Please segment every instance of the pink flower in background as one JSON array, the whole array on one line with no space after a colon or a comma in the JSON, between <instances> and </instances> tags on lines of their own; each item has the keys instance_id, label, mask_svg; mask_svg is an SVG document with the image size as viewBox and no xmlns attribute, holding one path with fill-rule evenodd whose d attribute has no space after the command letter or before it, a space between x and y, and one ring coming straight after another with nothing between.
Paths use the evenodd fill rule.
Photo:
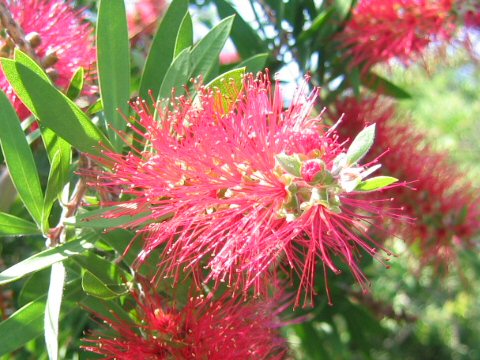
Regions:
<instances>
[{"instance_id":1,"label":"pink flower in background","mask_svg":"<svg viewBox=\"0 0 480 360\"><path fill-rule=\"evenodd\" d=\"M135 38L142 34L149 35L153 35L156 29L156 24L167 8L167 2L164 0L126 0L127 19L130 36L131 38Z\"/></svg>"},{"instance_id":2,"label":"pink flower in background","mask_svg":"<svg viewBox=\"0 0 480 360\"><path fill-rule=\"evenodd\" d=\"M430 43L440 40L445 41L451 38L455 30L454 18L451 12L454 0L360 0L347 23L345 29L338 38L346 49L347 56L352 58L352 66L364 65L364 70L367 70L377 63L383 63L395 58L404 63L408 63L416 58Z\"/></svg>"},{"instance_id":3,"label":"pink flower in background","mask_svg":"<svg viewBox=\"0 0 480 360\"><path fill-rule=\"evenodd\" d=\"M103 204L119 206L107 216L132 215L139 219L126 226L135 227L148 222L141 231L145 233L145 247L141 261L156 248L162 247L161 275L178 276L181 271L208 269L207 281L212 279L218 284L224 281L246 291L251 287L259 294L275 275L276 265L293 269L301 278L296 305L303 289L306 293L305 301L315 293L315 279L319 263L338 274L339 270L333 259L343 259L361 284L365 284L365 279L356 261L360 247L373 256L377 255L377 246L368 235L366 229L375 224L377 217L396 216L384 205L391 200L371 200L356 188L379 167L374 162L358 165L361 156L351 157L353 149L344 149L333 131L327 131L320 116L311 115L318 92L307 95L304 89L298 91L291 105L285 109L278 82L274 88L267 76L248 75L238 98L230 112L225 112L219 93L200 88L200 97L193 102L184 98L173 100L174 110L158 108L160 121L155 120L143 103L138 102L133 106L140 118L138 127L132 127L145 140L144 149L132 148L127 155L105 152L107 159L97 159L107 165L114 163L112 172L93 173L97 180L93 185L117 195L120 186L122 196L120 200ZM364 131L362 136L373 135L373 126Z\"/></svg>"},{"instance_id":4,"label":"pink flower in background","mask_svg":"<svg viewBox=\"0 0 480 360\"><path fill-rule=\"evenodd\" d=\"M42 62L44 68L48 69L56 85L63 89L67 87L74 73L79 67L83 67L89 75L94 71L96 55L93 40L93 27L87 22L81 11L74 9L72 1L56 0L7 0L6 3L14 19L21 28L28 38L32 38L31 43L37 56ZM23 119L28 116L29 112L16 96L9 84L2 71L0 71L0 88L6 92L17 110L19 117ZM95 89L87 83L84 92L90 94ZM9 45L5 39L0 37L0 47ZM11 56L13 49L9 47L9 53L2 56Z\"/></svg>"},{"instance_id":5,"label":"pink flower in background","mask_svg":"<svg viewBox=\"0 0 480 360\"><path fill-rule=\"evenodd\" d=\"M281 338L279 331L281 323L277 316L285 309L285 305L272 300L265 301L257 300L245 302L228 292L217 300L207 299L202 296L192 297L182 306L177 300L173 301L161 295L149 293L148 287L145 293L134 292L136 321L128 321L115 314L111 317L106 317L96 314L109 326L102 330L93 332L84 347L88 351L103 355L108 359L132 360L141 359L203 359L216 360L257 359L286 359L287 347L285 340Z\"/></svg>"},{"instance_id":6,"label":"pink flower in background","mask_svg":"<svg viewBox=\"0 0 480 360\"><path fill-rule=\"evenodd\" d=\"M475 238L480 232L480 197L477 189L464 179L464 175L448 158L446 154L437 152L429 144L425 136L411 124L402 124L395 121L393 106L383 104L377 99L358 101L353 98L348 98L337 104L337 113L333 115L334 119L340 113L345 114L344 121L338 132L346 137L354 136L357 130L372 122L377 123L377 151L372 151L369 157L374 158L383 149L389 149L389 153L383 158L384 173L409 181L416 191L400 187L391 190L396 206L402 207L407 215L416 220L407 226L397 223L391 223L394 227L393 232L401 234L402 238L411 244L419 244L421 251L423 264L433 263L437 265L445 265L454 260L456 247L467 247L472 245Z\"/></svg>"}]
</instances>

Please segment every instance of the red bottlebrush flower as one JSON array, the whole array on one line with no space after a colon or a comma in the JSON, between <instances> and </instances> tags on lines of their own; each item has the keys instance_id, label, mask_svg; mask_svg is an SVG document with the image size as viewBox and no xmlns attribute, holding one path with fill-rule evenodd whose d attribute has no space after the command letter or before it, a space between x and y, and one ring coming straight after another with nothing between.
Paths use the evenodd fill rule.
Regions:
<instances>
[{"instance_id":1,"label":"red bottlebrush flower","mask_svg":"<svg viewBox=\"0 0 480 360\"><path fill-rule=\"evenodd\" d=\"M378 63L386 62L395 58L407 64L421 53L426 46L434 41L441 40L447 40L452 36L455 29L454 19L451 12L453 0L360 0L345 28L338 38L346 49L346 56L352 58L352 66L363 65L365 71Z\"/></svg>"},{"instance_id":2,"label":"red bottlebrush flower","mask_svg":"<svg viewBox=\"0 0 480 360\"><path fill-rule=\"evenodd\" d=\"M232 360L241 359L285 359L287 355L286 341L280 336L279 329L282 325L278 317L286 306L273 300L263 301L257 299L249 302L242 301L238 296L227 293L217 300L207 299L202 296L191 297L184 306L157 294L141 294L137 292L133 294L136 301L136 322L129 322L115 314L108 318L97 314L111 329L93 333L85 341L89 344L82 347L88 351L103 355L105 359L133 360L138 359L186 359Z\"/></svg>"},{"instance_id":3,"label":"red bottlebrush flower","mask_svg":"<svg viewBox=\"0 0 480 360\"><path fill-rule=\"evenodd\" d=\"M153 35L156 29L156 24L167 8L167 2L163 0L127 0L126 2L127 18L130 37L136 39L140 34L149 35Z\"/></svg>"},{"instance_id":4,"label":"red bottlebrush flower","mask_svg":"<svg viewBox=\"0 0 480 360\"><path fill-rule=\"evenodd\" d=\"M85 19L81 11L75 10L71 1L55 0L6 0L6 4L13 18L22 29L39 59L50 74L56 85L65 90L77 68L82 67L88 72L93 71L96 57L92 34L93 28ZM0 89L7 93L22 120L30 114L13 92L2 70L0 74ZM14 47L5 39L0 37L0 47L4 52L2 56L11 56ZM89 94L93 92L94 88L87 84L84 93Z\"/></svg>"},{"instance_id":5,"label":"red bottlebrush flower","mask_svg":"<svg viewBox=\"0 0 480 360\"><path fill-rule=\"evenodd\" d=\"M181 269L209 268L208 280L212 279L217 283L225 281L246 291L253 287L258 294L274 272L275 266L282 262L300 275L301 281L298 297L303 289L310 296L314 294L316 270L319 263L339 274L339 270L332 258L338 255L349 266L360 283L366 282L356 262L358 247L373 255L377 254L375 245L364 229L374 222L374 218L392 215L379 200L372 201L359 196L358 185L379 166L373 162L360 166L354 158L338 143L334 131L326 131L320 117L309 117L318 92L307 95L304 90L298 92L289 108L285 110L279 86L273 87L267 76L245 77L243 88L231 111L226 113L219 94L202 88L199 97L194 102L184 99L174 100L174 110L158 109L160 121L155 120L142 103L138 102L133 106L140 117L140 127L134 129L145 141L145 149L132 149L128 155L106 152L108 159L97 159L107 165L115 163L112 172L89 174L97 177L96 186L116 193L121 186L124 199L104 205L118 205L118 210L110 212L109 216L133 215L142 219L132 223L131 227L150 222L141 231L146 232L144 259L154 248L164 248L161 263L165 275L177 275ZM311 175L308 169L312 161L325 164ZM363 132L372 136L372 127Z\"/></svg>"},{"instance_id":6,"label":"red bottlebrush flower","mask_svg":"<svg viewBox=\"0 0 480 360\"><path fill-rule=\"evenodd\" d=\"M407 215L416 220L407 226L403 226L399 223L393 223L392 232L401 234L402 238L411 244L418 243L420 247L424 264L433 263L438 266L445 265L450 261L455 259L455 249L462 246L469 247L480 232L480 198L476 189L464 179L463 174L448 160L448 156L433 149L424 135L411 124L401 124L394 121L394 106L382 104L377 98L359 102L351 97L337 104L337 111L344 114L344 123L339 132L347 137L354 135L356 130L371 122L377 123L377 152L373 151L370 156L375 157L381 149L390 149L389 153L382 162L386 173L410 182L416 191L398 187L392 190L395 206L402 207Z\"/></svg>"}]
</instances>

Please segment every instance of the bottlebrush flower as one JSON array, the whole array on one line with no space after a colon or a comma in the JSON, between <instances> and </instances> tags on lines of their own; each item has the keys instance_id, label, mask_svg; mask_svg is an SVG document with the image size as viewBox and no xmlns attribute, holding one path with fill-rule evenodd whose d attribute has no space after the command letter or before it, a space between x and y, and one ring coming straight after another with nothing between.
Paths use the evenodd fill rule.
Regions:
<instances>
[{"instance_id":1,"label":"bottlebrush flower","mask_svg":"<svg viewBox=\"0 0 480 360\"><path fill-rule=\"evenodd\" d=\"M140 219L124 226L133 227L149 222L141 231L146 233L143 260L156 248L162 247L161 266L164 275L178 275L182 269L209 269L206 281L213 279L217 284L226 281L234 287L261 293L263 285L270 281L278 264L291 268L301 276L296 305L303 289L310 296L314 294L317 265L322 263L336 274L341 272L332 259L338 256L349 266L360 283L365 285L365 279L356 261L359 247L375 257L377 248L365 229L375 222L375 218L392 215L383 204L386 200L369 201L368 197L360 197L362 187L377 191L376 182L364 179L379 167L374 161L363 165L357 164L373 142L374 126L362 131L356 143L346 151L338 141L333 130L326 131L320 116L310 116L318 93L307 95L304 88L299 90L289 108L285 109L278 83L274 90L267 76L248 75L237 100L229 113L224 110L221 94L202 88L195 102L183 98L173 100L174 111L158 107L160 121L155 120L142 102L132 105L139 116L139 127L132 127L145 141L144 149L131 148L130 154L124 155L105 151L106 158L97 160L108 166L114 162L112 172L86 174L98 178L93 185L116 194L121 187L122 199L104 204L119 206L106 216L132 215ZM383 187L397 179L383 178ZM317 164L313 172L311 163Z\"/></svg>"},{"instance_id":2,"label":"bottlebrush flower","mask_svg":"<svg viewBox=\"0 0 480 360\"><path fill-rule=\"evenodd\" d=\"M357 130L372 122L377 123L377 151L372 151L370 158L377 156L381 148L390 150L382 162L384 172L410 182L416 191L401 186L391 190L396 206L402 207L407 215L416 220L406 226L398 223L392 223L393 227L392 232L400 234L403 239L411 244L419 244L424 264L433 263L438 266L445 265L454 260L457 248L471 246L476 236L480 235L480 198L478 192L455 165L450 162L446 154L437 152L429 145L425 135L412 125L394 122L394 106L382 104L378 98L358 101L350 97L337 104L337 111L333 118L339 113L345 114L343 123L338 132L345 137L353 136Z\"/></svg>"},{"instance_id":3,"label":"bottlebrush flower","mask_svg":"<svg viewBox=\"0 0 480 360\"><path fill-rule=\"evenodd\" d=\"M127 17L129 32L131 38L137 38L140 34L151 35L155 32L157 22L167 8L167 3L163 0L127 0L126 3Z\"/></svg>"},{"instance_id":4,"label":"bottlebrush flower","mask_svg":"<svg viewBox=\"0 0 480 360\"><path fill-rule=\"evenodd\" d=\"M86 341L84 348L88 351L103 355L105 359L133 360L138 359L205 359L213 360L246 359L286 359L287 349L285 340L281 338L279 331L281 324L278 316L285 309L285 305L272 300L265 301L257 300L245 302L228 292L217 300L207 299L202 296L191 297L183 307L176 301L170 300L157 294L146 293L141 295L138 291L133 294L136 301L135 310L137 320L129 322L114 313L110 319L97 314L109 327L103 332L94 332Z\"/></svg>"},{"instance_id":5,"label":"bottlebrush flower","mask_svg":"<svg viewBox=\"0 0 480 360\"><path fill-rule=\"evenodd\" d=\"M408 63L413 60L431 43L435 41L450 39L455 29L454 19L451 13L453 0L360 0L354 9L352 15L345 28L338 38L346 49L346 56L352 58L352 66L362 65L366 71L377 63L386 62L394 58L404 63Z\"/></svg>"},{"instance_id":6,"label":"bottlebrush flower","mask_svg":"<svg viewBox=\"0 0 480 360\"><path fill-rule=\"evenodd\" d=\"M6 4L13 18L25 34L36 54L56 85L63 89L67 88L73 75L78 68L82 67L88 72L93 71L96 57L92 34L93 28L85 19L81 11L75 10L71 1L55 0L6 0ZM2 70L0 74L0 87L9 97L17 110L19 117L23 119L28 116L29 112L16 96L9 84ZM12 56L14 46L10 41L0 36L0 46L3 56ZM85 93L90 93L95 89L87 84L85 88Z\"/></svg>"}]
</instances>

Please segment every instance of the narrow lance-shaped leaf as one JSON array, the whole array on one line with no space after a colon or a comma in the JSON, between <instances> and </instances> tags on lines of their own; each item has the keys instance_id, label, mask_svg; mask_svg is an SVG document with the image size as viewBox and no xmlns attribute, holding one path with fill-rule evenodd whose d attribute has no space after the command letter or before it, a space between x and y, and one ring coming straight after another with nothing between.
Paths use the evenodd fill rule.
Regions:
<instances>
[{"instance_id":1,"label":"narrow lance-shaped leaf","mask_svg":"<svg viewBox=\"0 0 480 360\"><path fill-rule=\"evenodd\" d=\"M44 234L49 227L48 220L51 209L58 195L62 189L63 182L61 168L61 163L60 154L58 151L54 156L51 162L51 166L44 200L42 216L42 227Z\"/></svg>"},{"instance_id":2,"label":"narrow lance-shaped leaf","mask_svg":"<svg viewBox=\"0 0 480 360\"><path fill-rule=\"evenodd\" d=\"M370 72L361 76L360 79L362 85L371 90L381 94L390 96L399 99L411 99L412 97L407 91L381 76L373 72Z\"/></svg>"},{"instance_id":3,"label":"narrow lance-shaped leaf","mask_svg":"<svg viewBox=\"0 0 480 360\"><path fill-rule=\"evenodd\" d=\"M65 268L62 262L52 264L49 289L46 303L44 319L44 330L46 347L50 360L58 360L58 346L59 324L60 313L62 301L64 284L65 282Z\"/></svg>"},{"instance_id":4,"label":"narrow lance-shaped leaf","mask_svg":"<svg viewBox=\"0 0 480 360\"><path fill-rule=\"evenodd\" d=\"M174 57L178 56L180 52L187 48L191 47L193 44L193 26L191 17L188 11L184 17L180 26L180 28L176 39Z\"/></svg>"},{"instance_id":5,"label":"narrow lance-shaped leaf","mask_svg":"<svg viewBox=\"0 0 480 360\"><path fill-rule=\"evenodd\" d=\"M153 98L157 98L159 92L166 73L170 66L174 58L177 35L181 24L188 9L188 0L176 0L172 1L157 30L147 57L140 84L139 94L141 98L146 98L149 96L148 92L152 91Z\"/></svg>"},{"instance_id":6,"label":"narrow lance-shaped leaf","mask_svg":"<svg viewBox=\"0 0 480 360\"><path fill-rule=\"evenodd\" d=\"M16 264L0 273L0 285L2 285L19 279L27 275L47 267L57 262L62 261L69 257L77 255L93 247L94 240L86 239L76 239L56 247L45 250L30 257Z\"/></svg>"},{"instance_id":7,"label":"narrow lance-shaped leaf","mask_svg":"<svg viewBox=\"0 0 480 360\"><path fill-rule=\"evenodd\" d=\"M81 94L84 84L84 76L85 78L84 69L81 67L76 70L76 71L72 77L66 92L66 95L69 99L74 100Z\"/></svg>"},{"instance_id":8,"label":"narrow lance-shaped leaf","mask_svg":"<svg viewBox=\"0 0 480 360\"><path fill-rule=\"evenodd\" d=\"M128 103L130 95L130 57L128 31L126 16L125 5L123 0L101 0L99 7L97 31L96 35L97 45L97 62L100 91L104 108L105 119L110 126L106 127L110 139L118 151L121 147L123 142L115 130L123 130L126 126L126 122L122 117L121 113L128 114Z\"/></svg>"},{"instance_id":9,"label":"narrow lance-shaped leaf","mask_svg":"<svg viewBox=\"0 0 480 360\"><path fill-rule=\"evenodd\" d=\"M0 212L0 236L30 235L38 235L42 233L35 224L21 218L8 214Z\"/></svg>"},{"instance_id":10,"label":"narrow lance-shaped leaf","mask_svg":"<svg viewBox=\"0 0 480 360\"><path fill-rule=\"evenodd\" d=\"M383 188L392 184L398 181L396 178L387 176L377 176L379 177L374 177L363 181L359 183L355 189L355 191L364 191L364 192L377 190Z\"/></svg>"},{"instance_id":11,"label":"narrow lance-shaped leaf","mask_svg":"<svg viewBox=\"0 0 480 360\"><path fill-rule=\"evenodd\" d=\"M29 108L43 124L53 130L57 134L81 151L101 156L101 152L99 148L99 143L103 143L106 147L111 147L110 142L82 111L77 105L70 100L42 76L38 75L34 70L22 64L9 59L1 59L2 66L7 78L24 104Z\"/></svg>"},{"instance_id":12,"label":"narrow lance-shaped leaf","mask_svg":"<svg viewBox=\"0 0 480 360\"><path fill-rule=\"evenodd\" d=\"M5 161L9 170L12 181L28 211L37 224L41 225L43 196L38 173L33 156L21 127L19 118L6 95L0 90L0 141Z\"/></svg>"},{"instance_id":13,"label":"narrow lance-shaped leaf","mask_svg":"<svg viewBox=\"0 0 480 360\"><path fill-rule=\"evenodd\" d=\"M367 154L373 144L375 136L375 124L372 124L361 131L355 138L351 144L347 152L347 161L349 165L357 163L360 160Z\"/></svg>"},{"instance_id":14,"label":"narrow lance-shaped leaf","mask_svg":"<svg viewBox=\"0 0 480 360\"><path fill-rule=\"evenodd\" d=\"M190 70L190 54L189 49L184 49L178 56L174 61L168 70L165 76L160 89L158 99L166 99L171 97L172 91L175 88L176 95L180 95L184 93L184 89L183 86L187 83L190 78L191 71Z\"/></svg>"},{"instance_id":15,"label":"narrow lance-shaped leaf","mask_svg":"<svg viewBox=\"0 0 480 360\"><path fill-rule=\"evenodd\" d=\"M231 16L223 20L208 32L194 47L191 52L191 62L192 66L191 71L191 76L194 77L201 75L205 81L207 80L210 73L219 60L219 55L227 40L230 34L234 17Z\"/></svg>"},{"instance_id":16,"label":"narrow lance-shaped leaf","mask_svg":"<svg viewBox=\"0 0 480 360\"><path fill-rule=\"evenodd\" d=\"M241 62L238 66L239 68L244 67L245 67L247 72L256 73L265 70L265 66L268 58L268 54L266 53L261 53L263 54L258 54L251 57Z\"/></svg>"}]
</instances>

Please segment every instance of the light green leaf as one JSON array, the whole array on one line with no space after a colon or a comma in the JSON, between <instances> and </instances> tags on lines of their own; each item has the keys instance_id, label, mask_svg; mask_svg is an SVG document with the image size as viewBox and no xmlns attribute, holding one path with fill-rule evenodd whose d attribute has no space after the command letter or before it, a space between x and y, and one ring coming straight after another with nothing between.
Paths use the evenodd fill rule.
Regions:
<instances>
[{"instance_id":1,"label":"light green leaf","mask_svg":"<svg viewBox=\"0 0 480 360\"><path fill-rule=\"evenodd\" d=\"M101 152L99 148L99 142L103 143L106 147L111 147L110 142L80 109L80 108L41 76L31 69L22 64L9 59L1 58L1 63L7 78L24 104L28 107L43 124L51 129L64 139L81 151L101 156Z\"/></svg>"},{"instance_id":2,"label":"light green leaf","mask_svg":"<svg viewBox=\"0 0 480 360\"><path fill-rule=\"evenodd\" d=\"M176 39L174 57L179 55L181 51L192 46L193 44L193 26L191 17L188 11L184 17L180 26L180 28Z\"/></svg>"},{"instance_id":3,"label":"light green leaf","mask_svg":"<svg viewBox=\"0 0 480 360\"><path fill-rule=\"evenodd\" d=\"M310 27L306 30L302 31L298 37L298 41L301 42L313 37L314 36L320 31L325 24L327 24L335 9L331 8L330 9L320 12L313 20Z\"/></svg>"},{"instance_id":4,"label":"light green leaf","mask_svg":"<svg viewBox=\"0 0 480 360\"><path fill-rule=\"evenodd\" d=\"M227 72L217 77L205 86L219 92L220 92L224 111L227 113L236 101L243 88L243 80L245 73L245 67L242 68L234 69Z\"/></svg>"},{"instance_id":5,"label":"light green leaf","mask_svg":"<svg viewBox=\"0 0 480 360\"><path fill-rule=\"evenodd\" d=\"M200 75L206 80L215 66L218 62L220 53L228 38L231 30L234 17L231 16L223 20L208 32L194 47L191 52L191 70L190 77L196 77Z\"/></svg>"},{"instance_id":6,"label":"light green leaf","mask_svg":"<svg viewBox=\"0 0 480 360\"><path fill-rule=\"evenodd\" d=\"M75 100L81 94L84 84L84 69L81 67L76 70L76 71L72 77L66 92L66 96L71 100Z\"/></svg>"},{"instance_id":7,"label":"light green leaf","mask_svg":"<svg viewBox=\"0 0 480 360\"><path fill-rule=\"evenodd\" d=\"M46 347L50 360L58 360L58 345L59 325L60 313L62 301L63 291L65 280L65 268L62 262L52 264L51 271L50 284L46 303L44 321L44 330Z\"/></svg>"},{"instance_id":8,"label":"light green leaf","mask_svg":"<svg viewBox=\"0 0 480 360\"><path fill-rule=\"evenodd\" d=\"M301 177L301 173L302 163L299 157L295 155L289 155L282 153L275 156L276 159L282 168L289 173L297 177Z\"/></svg>"},{"instance_id":9,"label":"light green leaf","mask_svg":"<svg viewBox=\"0 0 480 360\"><path fill-rule=\"evenodd\" d=\"M27 275L47 267L53 264L64 260L72 256L78 255L87 250L93 248L95 240L85 239L76 239L56 247L48 249L34 255L33 256L18 263L0 273L0 285L2 285L19 279Z\"/></svg>"},{"instance_id":10,"label":"light green leaf","mask_svg":"<svg viewBox=\"0 0 480 360\"><path fill-rule=\"evenodd\" d=\"M57 198L57 196L62 190L62 186L64 182L63 175L61 169L61 157L60 152L57 152L52 159L48 181L43 204L42 221L42 228L44 233L48 230L49 226L48 221L52 206Z\"/></svg>"},{"instance_id":11,"label":"light green leaf","mask_svg":"<svg viewBox=\"0 0 480 360\"><path fill-rule=\"evenodd\" d=\"M48 83L52 84L52 81L44 71L34 60L17 48L16 47L14 54L14 60L19 63L23 65L33 71Z\"/></svg>"},{"instance_id":12,"label":"light green leaf","mask_svg":"<svg viewBox=\"0 0 480 360\"><path fill-rule=\"evenodd\" d=\"M363 181L359 183L357 187L356 186L355 191L360 191L365 192L377 190L385 187L394 183L398 181L396 178L387 176L377 176L379 177L374 177Z\"/></svg>"},{"instance_id":13,"label":"light green leaf","mask_svg":"<svg viewBox=\"0 0 480 360\"><path fill-rule=\"evenodd\" d=\"M37 228L36 224L32 223L21 218L19 218L9 214L0 212L0 236L30 235L40 235L41 231Z\"/></svg>"},{"instance_id":14,"label":"light green leaf","mask_svg":"<svg viewBox=\"0 0 480 360\"><path fill-rule=\"evenodd\" d=\"M149 91L152 91L153 99L157 98L164 78L174 58L177 35L181 24L188 9L188 0L173 0L170 5L160 24L156 34L152 42L143 72L140 84L139 94L141 98L145 99L149 97Z\"/></svg>"},{"instance_id":15,"label":"light green leaf","mask_svg":"<svg viewBox=\"0 0 480 360\"><path fill-rule=\"evenodd\" d=\"M5 161L9 170L12 181L19 195L30 214L37 224L41 225L42 211L43 195L37 170L33 156L15 111L6 95L0 90L0 141Z\"/></svg>"},{"instance_id":16,"label":"light green leaf","mask_svg":"<svg viewBox=\"0 0 480 360\"><path fill-rule=\"evenodd\" d=\"M100 91L104 108L105 117L107 124L112 125L107 127L107 131L110 139L117 150L121 149L123 142L115 130L123 130L126 126L126 122L122 117L121 113L128 114L128 103L130 96L130 56L128 32L126 14L124 0L101 0L99 7L97 31L96 35L97 45L97 63Z\"/></svg>"},{"instance_id":17,"label":"light green leaf","mask_svg":"<svg viewBox=\"0 0 480 360\"><path fill-rule=\"evenodd\" d=\"M347 152L347 162L349 165L357 163L360 160L367 154L373 144L375 136L375 124L372 124L361 131L356 137L353 141L349 148Z\"/></svg>"}]
</instances>

